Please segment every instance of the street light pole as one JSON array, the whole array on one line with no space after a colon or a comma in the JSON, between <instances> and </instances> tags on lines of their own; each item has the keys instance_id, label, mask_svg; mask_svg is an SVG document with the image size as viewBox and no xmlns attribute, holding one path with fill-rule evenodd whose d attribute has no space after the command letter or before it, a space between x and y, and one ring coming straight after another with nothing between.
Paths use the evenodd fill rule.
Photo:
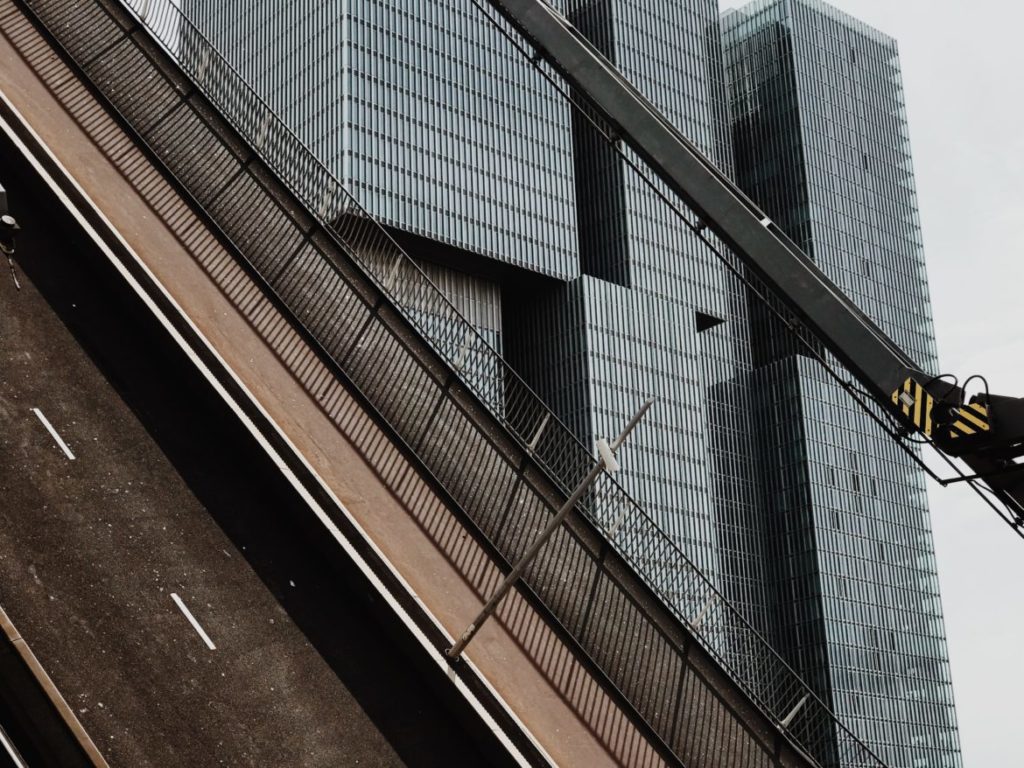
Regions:
<instances>
[{"instance_id":1,"label":"street light pole","mask_svg":"<svg viewBox=\"0 0 1024 768\"><path fill-rule=\"evenodd\" d=\"M0 252L6 257L16 289L20 291L21 287L17 275L13 259L15 248L15 233L21 229L12 215L8 214L7 192L0 184Z\"/></svg>"},{"instance_id":2,"label":"street light pole","mask_svg":"<svg viewBox=\"0 0 1024 768\"><path fill-rule=\"evenodd\" d=\"M492 616L500 602L520 578L525 570L589 488L606 468L612 473L618 469L613 452L618 449L650 408L654 400L648 399L615 440L609 445L599 445L599 459L589 473L580 483L566 502L558 511L541 534L531 545L487 602L456 643L445 654L451 659L458 659L485 621Z\"/></svg>"}]
</instances>

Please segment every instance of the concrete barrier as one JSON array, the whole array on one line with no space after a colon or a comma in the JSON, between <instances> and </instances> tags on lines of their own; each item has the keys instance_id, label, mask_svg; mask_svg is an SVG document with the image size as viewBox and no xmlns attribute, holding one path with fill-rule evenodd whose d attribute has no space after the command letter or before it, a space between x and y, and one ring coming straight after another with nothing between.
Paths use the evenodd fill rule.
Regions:
<instances>
[{"instance_id":1,"label":"concrete barrier","mask_svg":"<svg viewBox=\"0 0 1024 768\"><path fill-rule=\"evenodd\" d=\"M5 717L6 731L17 749L30 766L43 766L108 768L108 764L7 614L0 608L0 703L0 711Z\"/></svg>"}]
</instances>

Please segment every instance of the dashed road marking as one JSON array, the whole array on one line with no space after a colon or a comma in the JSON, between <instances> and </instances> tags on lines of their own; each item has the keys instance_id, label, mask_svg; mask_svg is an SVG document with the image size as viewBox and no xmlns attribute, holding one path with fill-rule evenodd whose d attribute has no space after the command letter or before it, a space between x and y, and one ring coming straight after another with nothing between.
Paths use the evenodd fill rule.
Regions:
<instances>
[{"instance_id":1,"label":"dashed road marking","mask_svg":"<svg viewBox=\"0 0 1024 768\"><path fill-rule=\"evenodd\" d=\"M176 593L172 593L171 598L176 604L195 630L200 636L210 650L216 650L216 647L208 635L185 605L180 597Z\"/></svg>"},{"instance_id":2,"label":"dashed road marking","mask_svg":"<svg viewBox=\"0 0 1024 768\"><path fill-rule=\"evenodd\" d=\"M63 451L69 460L75 460L75 456L67 445L39 408L32 408L33 411L40 421L49 432L58 445Z\"/></svg>"}]
</instances>

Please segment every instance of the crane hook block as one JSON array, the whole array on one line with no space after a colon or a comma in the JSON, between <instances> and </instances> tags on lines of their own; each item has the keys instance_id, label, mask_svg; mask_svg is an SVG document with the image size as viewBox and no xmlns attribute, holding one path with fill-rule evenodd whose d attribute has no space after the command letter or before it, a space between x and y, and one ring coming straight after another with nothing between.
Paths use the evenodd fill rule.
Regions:
<instances>
[{"instance_id":1,"label":"crane hook block","mask_svg":"<svg viewBox=\"0 0 1024 768\"><path fill-rule=\"evenodd\" d=\"M902 386L892 394L892 402L905 421L917 431L940 442L968 440L972 442L985 436L992 431L992 421L988 404L976 397L968 404L946 400L937 400L926 390L924 385L909 376Z\"/></svg>"}]
</instances>

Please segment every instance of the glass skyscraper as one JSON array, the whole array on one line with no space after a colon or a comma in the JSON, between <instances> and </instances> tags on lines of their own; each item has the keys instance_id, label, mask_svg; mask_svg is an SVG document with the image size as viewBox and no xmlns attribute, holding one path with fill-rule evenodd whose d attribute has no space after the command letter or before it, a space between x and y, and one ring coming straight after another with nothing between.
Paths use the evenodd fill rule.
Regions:
<instances>
[{"instance_id":1,"label":"glass skyscraper","mask_svg":"<svg viewBox=\"0 0 1024 768\"><path fill-rule=\"evenodd\" d=\"M868 741L891 766L960 766L960 754L924 475L815 362L797 352L764 313L754 313L753 333L761 443L773 627L777 645L852 730ZM723 16L738 182L865 312L927 369L938 370L896 41L818 0L760 0Z\"/></svg>"},{"instance_id":2,"label":"glass skyscraper","mask_svg":"<svg viewBox=\"0 0 1024 768\"><path fill-rule=\"evenodd\" d=\"M657 397L656 404L631 441L619 480L674 540L756 623L763 624L762 579L753 440L744 424L751 407L748 384L751 365L746 299L742 286L606 141L578 114L574 118L575 170L580 229L580 277L506 300L509 360L588 445L600 437L613 437L647 396ZM679 127L724 169L732 166L717 3L668 0L571 0L561 6L570 20Z\"/></svg>"},{"instance_id":3,"label":"glass skyscraper","mask_svg":"<svg viewBox=\"0 0 1024 768\"><path fill-rule=\"evenodd\" d=\"M650 394L658 404L634 436L621 480L692 558L764 627L756 504L753 439L743 423L749 411L750 343L743 288L614 153L601 146L558 94L469 0L441 0L417 5L400 0L259 2L184 0L185 13L369 211L393 229L434 280L545 398L586 444L615 434ZM556 4L606 43L606 50L696 142L725 168L732 165L718 11L716 0L563 2Z\"/></svg>"},{"instance_id":4,"label":"glass skyscraper","mask_svg":"<svg viewBox=\"0 0 1024 768\"><path fill-rule=\"evenodd\" d=\"M227 1L182 0L187 15L368 210L384 222L440 287L587 444L616 434L646 397L658 402L630 440L619 479L680 546L835 708L840 718L895 766L960 766L927 503L922 475L770 320L763 308L632 169L630 150L604 140L468 0ZM934 341L894 41L814 0L763 2L720 16L717 0L560 0L555 3L675 125L743 186L857 303L923 364L935 363Z\"/></svg>"},{"instance_id":5,"label":"glass skyscraper","mask_svg":"<svg viewBox=\"0 0 1024 768\"><path fill-rule=\"evenodd\" d=\"M404 237L403 245L495 347L501 351L501 293L497 279L516 267L564 281L579 275L569 107L469 1L451 0L411 3L404 0L348 0L342 4L322 0L182 0L185 15L370 213ZM183 55L188 55L188 32L183 33ZM333 202L327 195L322 204L329 211Z\"/></svg>"}]
</instances>

